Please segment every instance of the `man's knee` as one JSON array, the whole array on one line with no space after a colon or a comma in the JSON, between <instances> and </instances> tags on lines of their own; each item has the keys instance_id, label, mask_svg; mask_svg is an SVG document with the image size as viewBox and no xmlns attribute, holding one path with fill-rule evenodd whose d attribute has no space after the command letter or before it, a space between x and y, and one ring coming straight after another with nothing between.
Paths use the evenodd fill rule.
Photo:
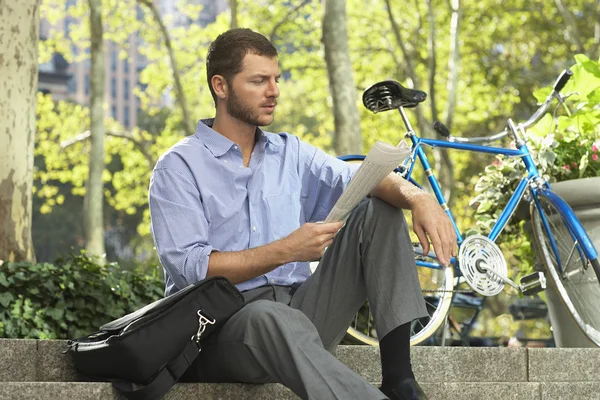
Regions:
<instances>
[{"instance_id":1,"label":"man's knee","mask_svg":"<svg viewBox=\"0 0 600 400\"><path fill-rule=\"evenodd\" d=\"M286 337L298 332L306 333L312 331L316 332L316 328L304 313L289 306L278 302L267 300L258 300L246 305L239 313L243 313L246 320L246 339L250 338L254 339L255 335L262 337Z\"/></svg>"},{"instance_id":2,"label":"man's knee","mask_svg":"<svg viewBox=\"0 0 600 400\"><path fill-rule=\"evenodd\" d=\"M376 197L370 197L363 200L356 208L353 212L355 216L365 221L371 221L374 219L382 219L389 223L397 223L401 225L406 225L406 221L402 210Z\"/></svg>"}]
</instances>

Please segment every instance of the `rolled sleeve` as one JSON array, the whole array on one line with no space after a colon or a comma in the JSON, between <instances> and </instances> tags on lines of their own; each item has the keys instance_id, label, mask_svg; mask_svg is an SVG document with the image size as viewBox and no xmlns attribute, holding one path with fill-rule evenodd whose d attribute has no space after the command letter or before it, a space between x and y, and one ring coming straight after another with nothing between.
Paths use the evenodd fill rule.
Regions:
<instances>
[{"instance_id":1,"label":"rolled sleeve","mask_svg":"<svg viewBox=\"0 0 600 400\"><path fill-rule=\"evenodd\" d=\"M208 268L208 262L211 252L216 250L208 242L208 222L204 212L199 190L193 181L177 171L165 168L156 168L152 176L149 191L149 202L152 232L159 259L167 274L167 294L171 294L206 277Z\"/></svg>"}]
</instances>

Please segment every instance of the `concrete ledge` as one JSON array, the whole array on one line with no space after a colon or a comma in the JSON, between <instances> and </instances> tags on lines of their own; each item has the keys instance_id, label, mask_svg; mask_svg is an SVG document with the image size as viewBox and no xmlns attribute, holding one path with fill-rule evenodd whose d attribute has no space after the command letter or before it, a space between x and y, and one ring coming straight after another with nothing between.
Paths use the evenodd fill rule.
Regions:
<instances>
[{"instance_id":1,"label":"concrete ledge","mask_svg":"<svg viewBox=\"0 0 600 400\"><path fill-rule=\"evenodd\" d=\"M412 348L413 371L421 383L430 382L434 383L443 382L527 382L527 350L510 348L477 348L455 347L417 347Z\"/></svg>"},{"instance_id":2,"label":"concrete ledge","mask_svg":"<svg viewBox=\"0 0 600 400\"><path fill-rule=\"evenodd\" d=\"M568 383L564 382L558 383L540 383L541 387L541 400L573 399L600 400L600 382L598 382L599 378L597 378L597 382L586 382ZM600 372L596 371L596 372L600 377Z\"/></svg>"},{"instance_id":3,"label":"concrete ledge","mask_svg":"<svg viewBox=\"0 0 600 400\"><path fill-rule=\"evenodd\" d=\"M0 368L0 382L13 381L35 381L37 377L37 341L24 339L22 340L0 339L0 364L3 368Z\"/></svg>"},{"instance_id":4,"label":"concrete ledge","mask_svg":"<svg viewBox=\"0 0 600 400\"><path fill-rule=\"evenodd\" d=\"M527 382L527 349L439 347L417 347L412 348L413 369L420 382ZM22 340L0 339L0 365L19 365L19 368L5 368L0 371L0 382L70 382L78 380L68 354L62 354L66 347L66 341L48 340ZM379 360L379 349L368 346L339 346L335 355L344 363L371 382L380 382L381 372Z\"/></svg>"},{"instance_id":5,"label":"concrete ledge","mask_svg":"<svg viewBox=\"0 0 600 400\"><path fill-rule=\"evenodd\" d=\"M556 397L549 391L546 397L541 397L540 388L541 383L456 383L426 383L422 385L431 400L461 399L478 400L550 400L570 398L586 399L598 397ZM124 400L121 396L116 393L108 383L0 383L0 400L44 400L67 399L90 400L103 399ZM259 385L239 384L178 384L166 395L165 400L184 400L191 399L214 400L295 400L300 399L288 389L278 384ZM589 393L590 387L577 389L577 384L573 384L577 393ZM564 392L558 392L559 396Z\"/></svg>"},{"instance_id":6,"label":"concrete ledge","mask_svg":"<svg viewBox=\"0 0 600 400\"><path fill-rule=\"evenodd\" d=\"M51 382L5 382L0 384L0 400L52 400L63 399L94 400L103 399L126 400L117 393L109 383L79 383ZM187 400L191 399L214 400L248 400L252 399L269 400L295 400L300 399L284 386L277 384L258 385L244 384L177 384L165 396L164 400Z\"/></svg>"},{"instance_id":7,"label":"concrete ledge","mask_svg":"<svg viewBox=\"0 0 600 400\"><path fill-rule=\"evenodd\" d=\"M430 400L466 399L473 400L554 400L575 399L600 400L600 382L558 383L519 382L489 383L482 382L478 383L453 382L451 383L423 383L422 385ZM124 400L108 383L74 383L52 382L0 382L0 400L47 400L66 399L89 400L103 399ZM176 384L166 396L165 400L186 400L191 399L214 400L295 400L300 399L288 389L278 384L257 385L245 384Z\"/></svg>"},{"instance_id":8,"label":"concrete ledge","mask_svg":"<svg viewBox=\"0 0 600 400\"><path fill-rule=\"evenodd\" d=\"M486 400L541 400L540 393L540 384L523 382L513 383L473 383L455 382L453 383L424 383L421 385L430 400L447 400L451 399Z\"/></svg>"},{"instance_id":9,"label":"concrete ledge","mask_svg":"<svg viewBox=\"0 0 600 400\"><path fill-rule=\"evenodd\" d=\"M582 381L600 382L600 348L561 348L559 349L528 349L529 367L529 381L534 382L565 382ZM579 397L570 397L574 399Z\"/></svg>"}]
</instances>

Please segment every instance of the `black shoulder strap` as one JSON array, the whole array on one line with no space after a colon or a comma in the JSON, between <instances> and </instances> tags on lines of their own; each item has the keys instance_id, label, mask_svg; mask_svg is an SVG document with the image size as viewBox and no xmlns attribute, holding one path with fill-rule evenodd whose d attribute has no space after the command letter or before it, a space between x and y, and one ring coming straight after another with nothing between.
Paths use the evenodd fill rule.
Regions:
<instances>
[{"instance_id":1,"label":"black shoulder strap","mask_svg":"<svg viewBox=\"0 0 600 400\"><path fill-rule=\"evenodd\" d=\"M183 352L177 357L165 366L148 385L136 385L130 382L116 380L112 380L113 387L125 397L130 400L161 400L171 388L185 372L199 355L200 349L193 339L186 346Z\"/></svg>"}]
</instances>

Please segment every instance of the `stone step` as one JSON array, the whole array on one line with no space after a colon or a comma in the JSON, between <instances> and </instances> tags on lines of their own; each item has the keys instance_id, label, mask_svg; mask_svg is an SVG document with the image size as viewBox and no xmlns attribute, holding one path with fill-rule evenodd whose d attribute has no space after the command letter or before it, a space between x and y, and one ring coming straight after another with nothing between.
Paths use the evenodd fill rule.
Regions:
<instances>
[{"instance_id":1,"label":"stone step","mask_svg":"<svg viewBox=\"0 0 600 400\"><path fill-rule=\"evenodd\" d=\"M454 347L424 347L418 346L412 348L412 359L413 369L420 382L445 383L460 382L600 382L600 349L566 349L548 348L544 349L528 348L476 348ZM66 341L50 340L30 340L0 339L0 364L6 368L0 368L0 382L70 382L78 380L68 354L62 354L66 346ZM367 346L339 346L335 355L352 369L372 382L379 382L381 375L379 360L379 349Z\"/></svg>"},{"instance_id":2,"label":"stone step","mask_svg":"<svg viewBox=\"0 0 600 400\"><path fill-rule=\"evenodd\" d=\"M422 385L430 400L462 399L477 400L556 400L575 399L600 400L600 382L580 382L574 383L566 382L550 383L544 382L484 383L451 382L453 383L423 383ZM1 382L0 387L0 400L49 400L66 399L89 400L106 399L123 400L108 383L27 382ZM299 400L289 389L277 384L258 385L242 384L176 384L166 396L164 400L183 400L191 399L214 400Z\"/></svg>"}]
</instances>

